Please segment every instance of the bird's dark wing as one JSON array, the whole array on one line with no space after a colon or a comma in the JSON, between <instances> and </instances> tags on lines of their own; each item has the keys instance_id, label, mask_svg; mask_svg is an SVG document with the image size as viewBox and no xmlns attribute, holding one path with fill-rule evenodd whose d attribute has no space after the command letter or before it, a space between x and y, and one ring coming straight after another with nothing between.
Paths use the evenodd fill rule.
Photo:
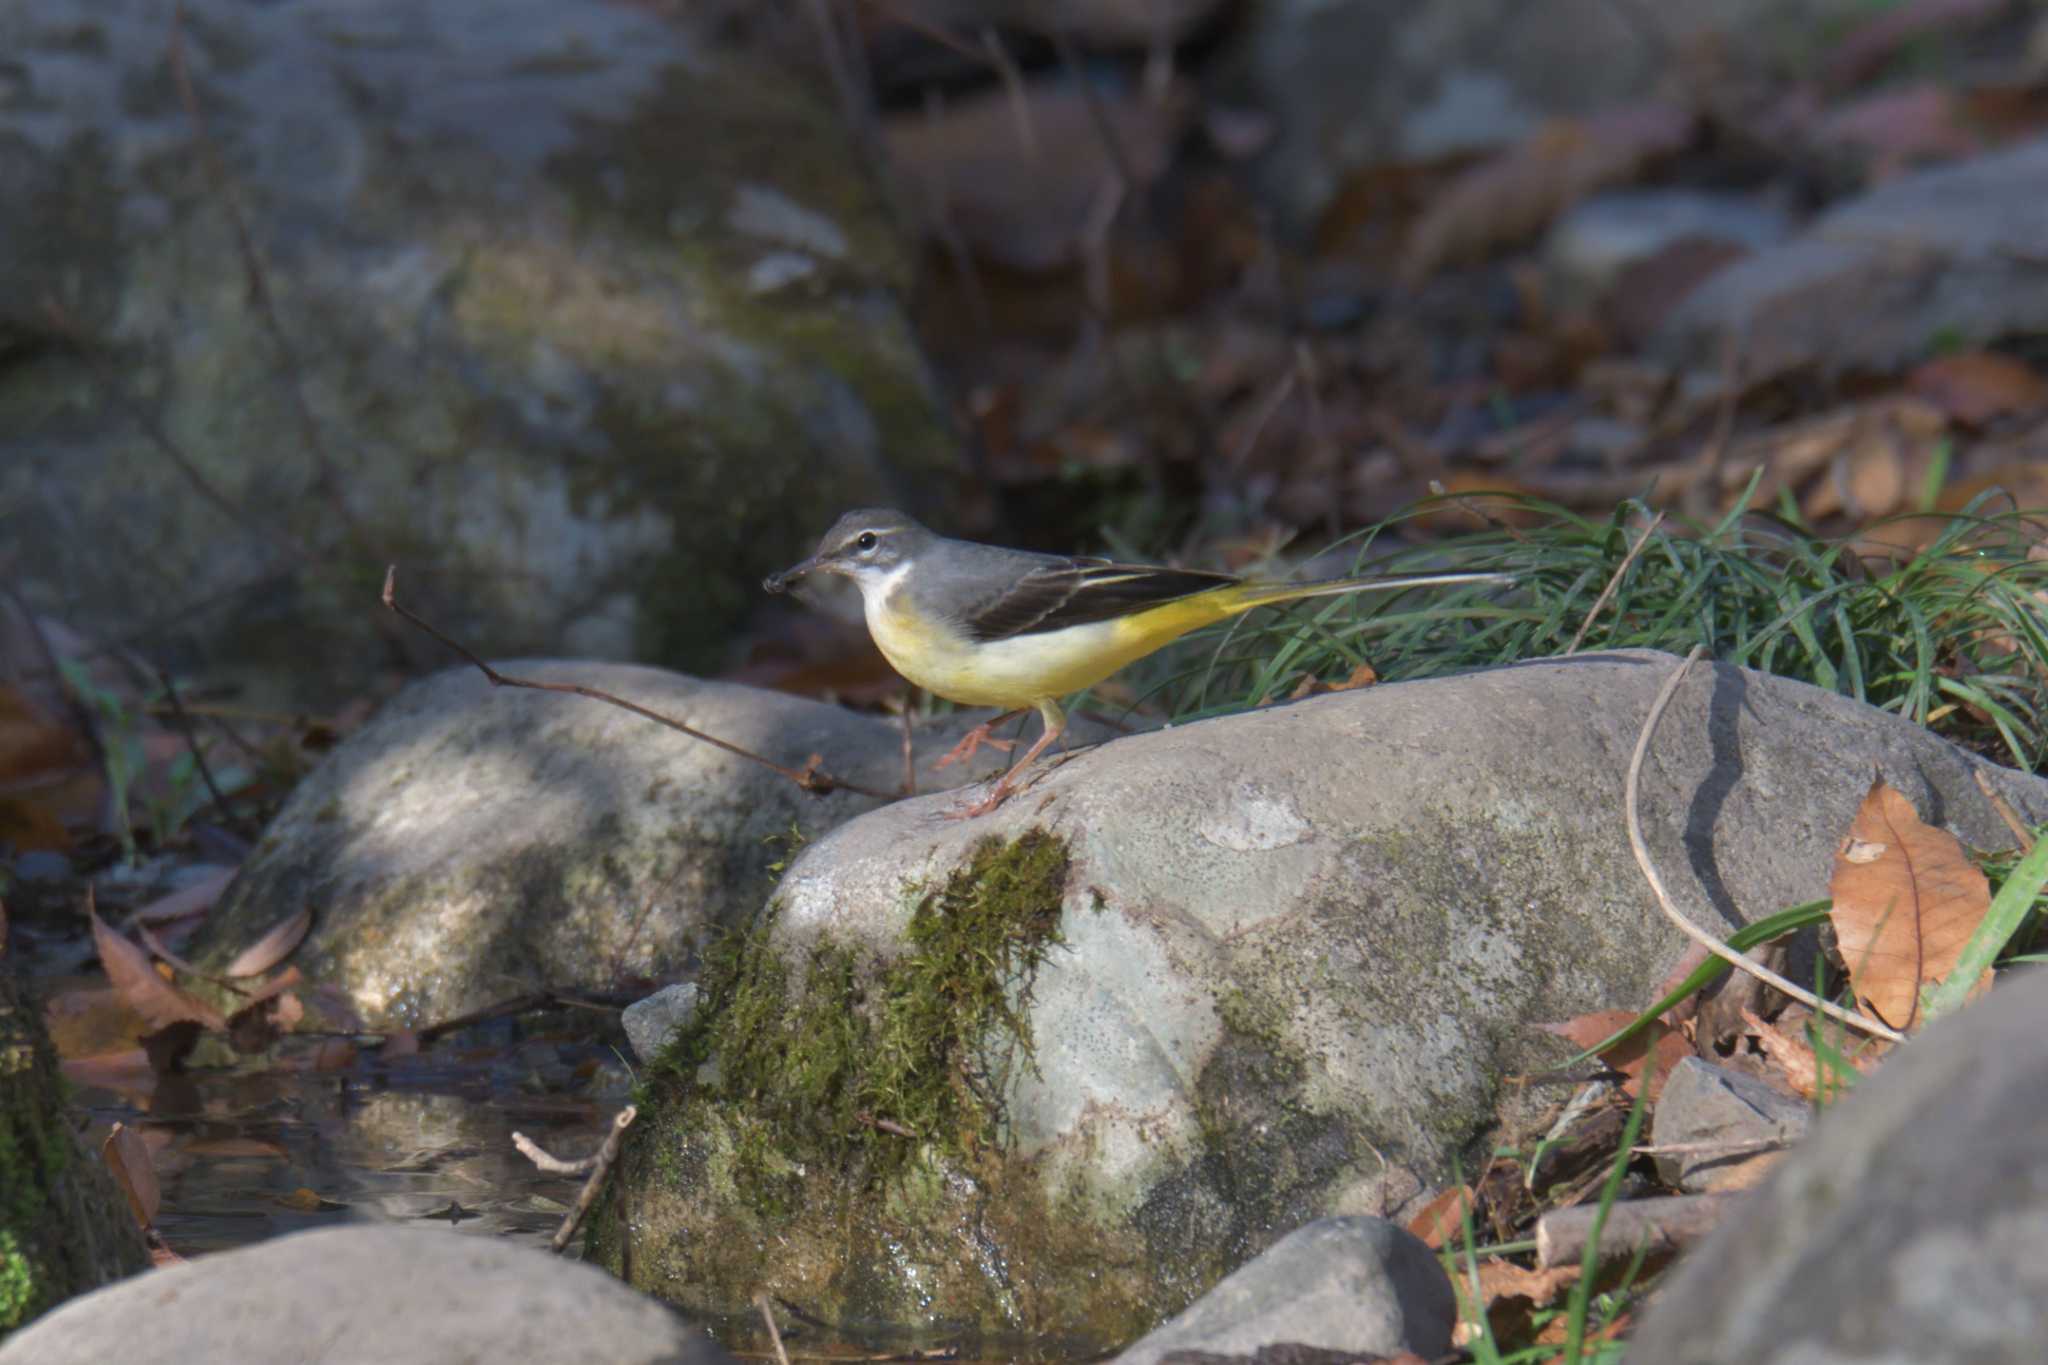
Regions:
<instances>
[{"instance_id":1,"label":"bird's dark wing","mask_svg":"<svg viewBox=\"0 0 2048 1365\"><path fill-rule=\"evenodd\" d=\"M1034 568L964 613L963 626L975 641L990 642L1111 619L1152 606L1236 583L1240 580L1228 574L1119 563L1091 558L1055 560Z\"/></svg>"}]
</instances>

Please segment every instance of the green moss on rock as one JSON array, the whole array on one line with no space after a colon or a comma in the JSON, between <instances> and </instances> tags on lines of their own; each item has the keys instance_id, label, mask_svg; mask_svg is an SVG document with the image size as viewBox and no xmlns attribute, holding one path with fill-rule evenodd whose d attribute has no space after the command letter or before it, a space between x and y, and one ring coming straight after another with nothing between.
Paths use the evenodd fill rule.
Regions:
<instances>
[{"instance_id":1,"label":"green moss on rock","mask_svg":"<svg viewBox=\"0 0 2048 1365\"><path fill-rule=\"evenodd\" d=\"M0 1337L71 1296L148 1266L147 1253L131 1214L106 1173L82 1157L64 1121L63 1090L53 1052L30 1003L20 995L14 982L0 971Z\"/></svg>"},{"instance_id":2,"label":"green moss on rock","mask_svg":"<svg viewBox=\"0 0 2048 1365\"><path fill-rule=\"evenodd\" d=\"M1028 1005L1033 977L1058 944L1069 853L1056 837L1035 829L1012 841L984 840L964 865L918 900L900 952L888 955L822 938L795 956L774 941L775 906L708 952L699 1011L649 1071L642 1111L604 1205L591 1218L588 1255L639 1286L673 1300L726 1337L753 1339L752 1295L764 1288L868 1343L947 1342L985 1353L1072 1355L1136 1336L1156 1317L1153 1268L1137 1233L1095 1235L1081 1206L1060 1206L1006 1144L1002 1096L1014 1067L1033 1065Z\"/></svg>"}]
</instances>

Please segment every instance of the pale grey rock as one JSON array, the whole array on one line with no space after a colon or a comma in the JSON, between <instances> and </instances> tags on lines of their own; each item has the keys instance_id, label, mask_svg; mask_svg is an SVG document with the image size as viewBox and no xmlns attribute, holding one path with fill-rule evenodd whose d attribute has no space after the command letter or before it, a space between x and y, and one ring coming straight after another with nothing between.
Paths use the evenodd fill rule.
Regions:
<instances>
[{"instance_id":1,"label":"pale grey rock","mask_svg":"<svg viewBox=\"0 0 2048 1365\"><path fill-rule=\"evenodd\" d=\"M137 644L190 683L231 681L294 710L351 700L393 664L440 663L439 648L376 607L376 572L397 559L404 599L484 653L549 651L700 667L721 664L763 573L787 565L848 505L919 499L959 456L897 296L909 279L908 248L829 97L642 6L499 0L482 23L467 9L397 0L196 0L185 7L183 59L261 260L292 363L249 298L243 252L168 63L174 9L160 0L41 0L0 6L0 404L0 498L25 597L95 637ZM151 438L152 425L185 453L188 473ZM310 449L301 397L332 471ZM790 288L793 254L816 272Z\"/></svg>"},{"instance_id":2,"label":"pale grey rock","mask_svg":"<svg viewBox=\"0 0 2048 1365\"><path fill-rule=\"evenodd\" d=\"M1622 783L1642 717L1678 660L1641 652L1541 661L1436 680L1371 687L1123 739L1076 755L979 820L955 820L947 797L906 800L848 822L803 850L774 893L768 938L793 963L831 945L876 969L908 952L906 932L922 896L972 864L983 844L1040 831L1065 845L1061 940L1024 995L1036 1051L1003 1092L1006 1146L999 1173L938 1169L916 1187L923 1204L866 1206L856 1171L843 1208L822 1195L784 1224L726 1203L705 1184L679 1192L646 1160L613 1186L643 1235L679 1252L632 1259L636 1282L704 1309L741 1312L752 1290L695 1257L731 1216L761 1217L762 1277L837 1233L805 1217L886 1220L889 1236L857 1250L842 1278L874 1316L995 1323L1016 1311L1002 1265L1030 1264L1044 1318L1100 1323L1135 1282L1153 1311L1172 1311L1285 1229L1339 1211L1384 1207L1402 1168L1440 1184L1456 1156L1519 1102L1498 1080L1555 1062L1561 1045L1534 1024L1649 999L1688 943L1658 912L1626 844ZM1644 774L1641 815L1662 875L1687 914L1718 933L1825 892L1835 846L1878 770L1933 821L1986 848L2011 839L1971 779L1981 769L2033 820L2048 815L2048 783L1999 769L1898 718L1799 682L1703 663L1676 694ZM1059 1238L1030 1240L1036 1207L1058 1209ZM848 1307L825 1285L804 1306L829 1320Z\"/></svg>"},{"instance_id":3,"label":"pale grey rock","mask_svg":"<svg viewBox=\"0 0 2048 1365\"><path fill-rule=\"evenodd\" d=\"M1544 259L1558 300L1582 306L1599 299L1625 270L1679 241L1690 239L1724 243L1753 251L1775 244L1791 233L1791 219L1781 208L1759 197L1673 189L1605 193L1576 204L1554 223L1544 245Z\"/></svg>"},{"instance_id":4,"label":"pale grey rock","mask_svg":"<svg viewBox=\"0 0 2048 1365\"><path fill-rule=\"evenodd\" d=\"M311 906L316 923L293 960L315 979L341 986L372 1021L423 1024L538 988L605 990L621 978L660 979L685 969L711 929L757 907L794 845L884 801L846 789L816 796L766 768L587 697L494 687L475 670L459 666L410 685L297 786L214 911L191 952L218 966L277 922ZM612 692L796 770L817 754L832 775L883 792L900 792L904 775L899 724L792 696L634 665L512 660L501 671L542 681L573 682ZM989 775L990 756L934 774L931 764L979 714L961 713L919 731L913 752L922 789L960 785ZM1078 742L1101 732L1090 723L1075 731Z\"/></svg>"},{"instance_id":5,"label":"pale grey rock","mask_svg":"<svg viewBox=\"0 0 2048 1365\"><path fill-rule=\"evenodd\" d=\"M1866 13L1856 0L1706 0L1680 5L1617 6L1604 0L1553 0L1538 6L1511 0L1436 0L1420 6L1400 0L1271 0L1249 8L1236 51L1225 58L1240 72L1238 96L1279 116L1280 140L1261 165L1270 189L1291 221L1310 224L1351 172L1371 164L1489 150L1525 136L1550 117L1588 114L1631 101L1671 94L1672 54L1713 48L1737 69L1799 68L1810 64L1843 21Z\"/></svg>"},{"instance_id":6,"label":"pale grey rock","mask_svg":"<svg viewBox=\"0 0 2048 1365\"><path fill-rule=\"evenodd\" d=\"M1693 1194L1725 1189L1763 1151L1778 1152L1798 1141L1810 1127L1813 1106L1755 1077L1688 1056L1673 1068L1660 1094L1653 1118L1652 1141L1658 1147L1701 1144L1726 1148L1661 1155L1656 1160L1667 1182Z\"/></svg>"},{"instance_id":7,"label":"pale grey rock","mask_svg":"<svg viewBox=\"0 0 2048 1365\"><path fill-rule=\"evenodd\" d=\"M1457 1310L1455 1293L1435 1253L1406 1229L1379 1218L1339 1217L1318 1220L1295 1230L1223 1280L1197 1302L1117 1356L1118 1365L1155 1365L1171 1352L1191 1350L1249 1354L1266 1345L1285 1342L1336 1350L1387 1355L1408 1351L1429 1359L1448 1351Z\"/></svg>"},{"instance_id":8,"label":"pale grey rock","mask_svg":"<svg viewBox=\"0 0 2048 1365\"><path fill-rule=\"evenodd\" d=\"M1766 1365L2015 1365L2040 1360L2048 1323L2048 1150L2039 1139L2048 1118L2048 975L2034 970L2009 977L1986 999L1931 1027L1820 1116L1811 1134L1678 1269L1653 1300L1626 1358L1644 1365L1713 1365L1736 1360Z\"/></svg>"},{"instance_id":9,"label":"pale grey rock","mask_svg":"<svg viewBox=\"0 0 2048 1365\"><path fill-rule=\"evenodd\" d=\"M2040 268L2041 203L2048 194L2048 137L1961 163L1900 177L1830 210L1795 240L1729 265L1688 295L1655 338L1658 351L1678 364L1715 365L1732 338L1748 374L1765 375L1811 363L1827 368L1895 369L1939 343L1984 344L2005 336L2048 331L2048 273Z\"/></svg>"},{"instance_id":10,"label":"pale grey rock","mask_svg":"<svg viewBox=\"0 0 2048 1365\"><path fill-rule=\"evenodd\" d=\"M670 985L622 1010L621 1021L635 1055L644 1063L653 1059L676 1030L688 1021L697 1007L699 992L696 982L685 982Z\"/></svg>"},{"instance_id":11,"label":"pale grey rock","mask_svg":"<svg viewBox=\"0 0 2048 1365\"><path fill-rule=\"evenodd\" d=\"M712 1365L733 1358L669 1310L595 1270L548 1254L447 1231L356 1226L298 1234L144 1273L71 1301L0 1345L0 1365L84 1365L116 1360L176 1362L263 1361L286 1365L357 1361L394 1365L443 1365L457 1361L545 1361L568 1365Z\"/></svg>"}]
</instances>

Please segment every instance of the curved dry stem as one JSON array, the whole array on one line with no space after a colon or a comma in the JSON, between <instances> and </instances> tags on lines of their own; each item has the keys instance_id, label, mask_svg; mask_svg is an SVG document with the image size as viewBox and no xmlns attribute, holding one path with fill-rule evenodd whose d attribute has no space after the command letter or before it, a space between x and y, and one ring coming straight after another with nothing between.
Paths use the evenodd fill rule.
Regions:
<instances>
[{"instance_id":1,"label":"curved dry stem","mask_svg":"<svg viewBox=\"0 0 2048 1365\"><path fill-rule=\"evenodd\" d=\"M1665 682L1646 717L1626 774L1624 802L1631 849L1663 913L1674 925L1709 952L1820 1013L1858 1031L1899 1042L1906 1036L1881 1023L1827 1001L1749 958L1691 922L1673 903L1651 858L1642 831L1638 808L1640 774L1654 733L1677 688L1705 647L1696 645Z\"/></svg>"}]
</instances>

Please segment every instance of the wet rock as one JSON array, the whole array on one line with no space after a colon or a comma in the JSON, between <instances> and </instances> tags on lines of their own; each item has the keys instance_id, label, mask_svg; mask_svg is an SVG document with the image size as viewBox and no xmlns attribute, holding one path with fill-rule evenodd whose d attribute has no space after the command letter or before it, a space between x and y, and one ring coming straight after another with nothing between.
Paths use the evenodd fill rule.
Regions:
<instances>
[{"instance_id":1,"label":"wet rock","mask_svg":"<svg viewBox=\"0 0 2048 1365\"><path fill-rule=\"evenodd\" d=\"M2004 336L2048 331L2048 274L2039 267L2039 206L2048 192L2048 139L2038 139L1992 155L1895 179L1826 213L1795 240L1729 265L1704 282L1674 312L1657 338L1657 349L1673 362L1715 367L1728 344L1737 345L1747 373L1762 376L1811 363L1830 368L1897 369L1939 344L1983 344Z\"/></svg>"},{"instance_id":2,"label":"wet rock","mask_svg":"<svg viewBox=\"0 0 2048 1365\"><path fill-rule=\"evenodd\" d=\"M1556 1061L1560 1045L1533 1024L1646 1000L1687 946L1656 910L1626 845L1622 781L1640 721L1676 661L1653 653L1558 660L1337 694L1121 740L1075 756L983 819L950 821L943 798L904 801L848 822L803 850L745 940L699 978L705 996L672 1071L658 1074L592 1234L591 1254L695 1312L741 1313L761 1285L827 1322L989 1347L1009 1331L1105 1347L1137 1338L1288 1230L1319 1216L1392 1209L1398 1180L1446 1180L1454 1157L1522 1102L1498 1080ZM1970 778L1981 768L2027 812L2048 813L2048 784L1997 769L1902 720L1815 688L1730 667L1698 667L1667 713L1644 784L1643 821L1662 874L1695 920L1722 930L1817 895L1874 767L1965 840L1992 848L2010 839Z\"/></svg>"},{"instance_id":3,"label":"wet rock","mask_svg":"<svg viewBox=\"0 0 2048 1365\"><path fill-rule=\"evenodd\" d=\"M1775 1365L1824 1360L1972 1365L2039 1360L2048 1331L2048 1274L2038 1250L2048 1243L2048 1149L2038 1139L2048 1115L2048 976L2035 971L2009 978L1985 1000L1932 1027L1820 1116L1811 1135L1678 1270L1653 1301L1629 1350L1630 1361L1693 1365L1739 1360Z\"/></svg>"},{"instance_id":4,"label":"wet rock","mask_svg":"<svg viewBox=\"0 0 2048 1365\"><path fill-rule=\"evenodd\" d=\"M1747 1188L1760 1178L1761 1170L1806 1133L1812 1118L1811 1105L1754 1077L1687 1056L1674 1067L1660 1095L1654 1115L1653 1144L1660 1147L1685 1145L1702 1149L1657 1157L1665 1181L1693 1194Z\"/></svg>"},{"instance_id":5,"label":"wet rock","mask_svg":"<svg viewBox=\"0 0 2048 1365\"><path fill-rule=\"evenodd\" d=\"M0 1365L69 1365L114 1360L310 1362L346 1358L416 1365L462 1360L545 1361L597 1365L713 1365L733 1359L667 1309L589 1268L539 1252L437 1230L350 1227L299 1234L141 1274L76 1300L0 1345Z\"/></svg>"},{"instance_id":6,"label":"wet rock","mask_svg":"<svg viewBox=\"0 0 2048 1365\"><path fill-rule=\"evenodd\" d=\"M42 1020L40 1002L24 994L6 962L0 962L0 1190L0 1338L73 1296L148 1267L148 1253L128 1202L113 1182L97 1153L88 1152L74 1137L65 1084Z\"/></svg>"},{"instance_id":7,"label":"wet rock","mask_svg":"<svg viewBox=\"0 0 2048 1365\"><path fill-rule=\"evenodd\" d=\"M707 665L720 660L762 574L792 561L845 506L920 497L954 468L957 451L896 298L909 276L906 248L827 94L705 41L647 7L508 0L481 26L466 12L396 0L310 0L285 6L202 0L186 5L180 50L209 134L197 137L171 61L173 10L151 0L54 0L0 11L0 344L10 359L0 376L0 487L23 595L96 636L134 643L188 677L234 681L300 710L354 697L377 671L435 648L375 608L376 571L396 559L411 603L488 653L533 650ZM283 342L251 295L229 192L252 233ZM211 178L209 154L226 162L232 191Z\"/></svg>"},{"instance_id":8,"label":"wet rock","mask_svg":"<svg viewBox=\"0 0 2048 1365\"><path fill-rule=\"evenodd\" d=\"M1181 1352L1249 1353L1279 1342L1336 1350L1391 1355L1407 1350L1428 1359L1448 1350L1457 1310L1454 1291L1434 1252L1406 1230L1378 1218L1344 1217L1318 1220L1293 1231L1223 1280L1197 1302L1119 1355L1117 1365L1157 1365Z\"/></svg>"},{"instance_id":9,"label":"wet rock","mask_svg":"<svg viewBox=\"0 0 2048 1365\"><path fill-rule=\"evenodd\" d=\"M1250 9L1239 54L1246 97L1277 115L1281 140L1263 164L1271 191L1296 222L1311 222L1351 171L1383 161L1424 159L1497 147L1533 132L1545 118L1585 114L1655 94L1671 72L1672 54L1714 49L1735 69L1766 67L1815 52L1835 24L1865 12L1855 0L1719 0L1621 10L1603 0L1556 0L1538 7L1507 0L1437 0L1422 8L1396 0L1276 0Z\"/></svg>"},{"instance_id":10,"label":"wet rock","mask_svg":"<svg viewBox=\"0 0 2048 1365\"><path fill-rule=\"evenodd\" d=\"M621 1021L635 1055L644 1062L652 1060L674 1032L688 1021L698 1005L699 989L694 981L671 985L627 1007L622 1013Z\"/></svg>"},{"instance_id":11,"label":"wet rock","mask_svg":"<svg viewBox=\"0 0 2048 1365\"><path fill-rule=\"evenodd\" d=\"M712 927L757 908L778 864L804 841L887 799L844 789L820 797L767 768L586 697L495 687L465 666L413 683L298 785L208 919L190 954L218 968L274 924L310 906L316 922L292 961L313 978L340 986L372 1022L423 1025L533 989L606 990L623 979L660 979L683 970ZM516 660L500 666L513 675L605 689L796 770L818 754L829 774L880 792L899 792L904 777L899 724L778 693L631 665ZM920 731L913 749L921 788L956 786L988 773L988 762L933 773L931 764L978 715L957 714Z\"/></svg>"}]
</instances>

